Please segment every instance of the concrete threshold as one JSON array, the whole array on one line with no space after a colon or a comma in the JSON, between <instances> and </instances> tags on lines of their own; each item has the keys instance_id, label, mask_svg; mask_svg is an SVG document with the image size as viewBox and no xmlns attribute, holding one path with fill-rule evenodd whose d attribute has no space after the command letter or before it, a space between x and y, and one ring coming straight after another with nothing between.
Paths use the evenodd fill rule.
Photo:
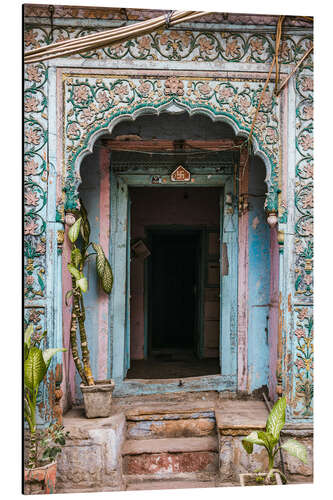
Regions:
<instances>
[{"instance_id":1,"label":"concrete threshold","mask_svg":"<svg viewBox=\"0 0 333 500\"><path fill-rule=\"evenodd\" d=\"M174 438L147 439L145 440L127 440L124 444L122 451L122 455L136 455L146 453L152 454L157 453L181 453L201 451L218 451L218 442L216 437L208 436L206 437Z\"/></svg>"}]
</instances>

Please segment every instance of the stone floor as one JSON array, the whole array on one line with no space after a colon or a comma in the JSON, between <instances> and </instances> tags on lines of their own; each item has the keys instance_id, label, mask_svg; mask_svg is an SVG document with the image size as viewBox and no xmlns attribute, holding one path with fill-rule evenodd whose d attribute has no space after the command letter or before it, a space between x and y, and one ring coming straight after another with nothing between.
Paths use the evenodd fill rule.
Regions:
<instances>
[{"instance_id":1,"label":"stone floor","mask_svg":"<svg viewBox=\"0 0 333 500\"><path fill-rule=\"evenodd\" d=\"M128 371L127 376L128 379L167 379L191 377L211 375L215 375L220 373L219 360L214 358L198 359L197 358L173 359L166 355L155 359L139 360L131 360L131 367Z\"/></svg>"}]
</instances>

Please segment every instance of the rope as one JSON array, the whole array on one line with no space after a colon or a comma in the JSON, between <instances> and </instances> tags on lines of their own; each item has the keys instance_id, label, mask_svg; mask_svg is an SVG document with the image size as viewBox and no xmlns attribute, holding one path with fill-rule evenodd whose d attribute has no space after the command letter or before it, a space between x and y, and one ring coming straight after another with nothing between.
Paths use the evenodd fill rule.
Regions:
<instances>
[{"instance_id":1,"label":"rope","mask_svg":"<svg viewBox=\"0 0 333 500\"><path fill-rule=\"evenodd\" d=\"M282 90L289 80L297 70L299 67L306 59L309 55L313 49L313 45L311 45L311 46L301 59L297 64L292 71L284 81L281 85L276 94L278 96Z\"/></svg>"}]
</instances>

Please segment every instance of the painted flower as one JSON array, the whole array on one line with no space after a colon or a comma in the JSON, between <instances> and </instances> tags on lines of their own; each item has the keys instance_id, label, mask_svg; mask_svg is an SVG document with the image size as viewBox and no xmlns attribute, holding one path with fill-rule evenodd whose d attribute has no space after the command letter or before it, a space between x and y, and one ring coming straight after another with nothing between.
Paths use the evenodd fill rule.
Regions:
<instances>
[{"instance_id":1,"label":"painted flower","mask_svg":"<svg viewBox=\"0 0 333 500\"><path fill-rule=\"evenodd\" d=\"M233 40L235 41L229 41L226 45L225 53L227 57L237 57L239 54L240 47L239 46L237 40Z\"/></svg>"},{"instance_id":2,"label":"painted flower","mask_svg":"<svg viewBox=\"0 0 333 500\"><path fill-rule=\"evenodd\" d=\"M213 50L213 46L210 40L206 37L202 37L199 39L200 51L205 53L209 53Z\"/></svg>"},{"instance_id":3,"label":"painted flower","mask_svg":"<svg viewBox=\"0 0 333 500\"><path fill-rule=\"evenodd\" d=\"M313 149L313 138L310 134L306 134L302 136L301 136L298 142L300 142L299 143L305 151L309 149Z\"/></svg>"},{"instance_id":4,"label":"painted flower","mask_svg":"<svg viewBox=\"0 0 333 500\"><path fill-rule=\"evenodd\" d=\"M24 104L24 108L25 112L37 112L38 110L39 101L37 98L33 97L28 97L30 98L27 98Z\"/></svg>"},{"instance_id":5,"label":"painted flower","mask_svg":"<svg viewBox=\"0 0 333 500\"><path fill-rule=\"evenodd\" d=\"M32 221L25 226L24 230L24 234L27 235L34 235L38 227L37 223L32 220Z\"/></svg>"},{"instance_id":6,"label":"painted flower","mask_svg":"<svg viewBox=\"0 0 333 500\"><path fill-rule=\"evenodd\" d=\"M250 42L250 44L252 48L253 51L259 53L257 54L262 54L263 50L264 50L263 43L262 39L258 38L252 38Z\"/></svg>"},{"instance_id":7,"label":"painted flower","mask_svg":"<svg viewBox=\"0 0 333 500\"><path fill-rule=\"evenodd\" d=\"M266 115L264 114L265 113L259 112L257 116L256 123L259 125L266 125L266 120L267 122Z\"/></svg>"},{"instance_id":8,"label":"painted flower","mask_svg":"<svg viewBox=\"0 0 333 500\"><path fill-rule=\"evenodd\" d=\"M28 286L29 286L33 285L34 281L34 277L30 275L29 274L26 278L26 282Z\"/></svg>"},{"instance_id":9,"label":"painted flower","mask_svg":"<svg viewBox=\"0 0 333 500\"><path fill-rule=\"evenodd\" d=\"M80 130L77 124L78 123L72 123L68 126L67 133L67 134L70 139L74 139L77 138L78 134L79 134Z\"/></svg>"},{"instance_id":10,"label":"painted flower","mask_svg":"<svg viewBox=\"0 0 333 500\"><path fill-rule=\"evenodd\" d=\"M247 112L251 104L249 100L245 97L241 97L239 100L239 107L240 107L242 112L245 113Z\"/></svg>"},{"instance_id":11,"label":"painted flower","mask_svg":"<svg viewBox=\"0 0 333 500\"><path fill-rule=\"evenodd\" d=\"M301 241L299 242L295 245L295 251L297 255L298 253L298 255L302 253L304 249L303 243Z\"/></svg>"},{"instance_id":12,"label":"painted flower","mask_svg":"<svg viewBox=\"0 0 333 500\"><path fill-rule=\"evenodd\" d=\"M33 81L39 83L41 80L41 74L39 68L36 66L28 66L26 70L28 79L29 81Z\"/></svg>"},{"instance_id":13,"label":"painted flower","mask_svg":"<svg viewBox=\"0 0 333 500\"><path fill-rule=\"evenodd\" d=\"M117 85L115 88L115 94L121 96L119 97L124 97L124 96L129 94L128 86L125 84L120 84L122 85Z\"/></svg>"},{"instance_id":14,"label":"painted flower","mask_svg":"<svg viewBox=\"0 0 333 500\"><path fill-rule=\"evenodd\" d=\"M298 358L295 363L295 364L299 370L306 367L305 366L303 359Z\"/></svg>"},{"instance_id":15,"label":"painted flower","mask_svg":"<svg viewBox=\"0 0 333 500\"><path fill-rule=\"evenodd\" d=\"M302 226L303 228L303 230L307 235L312 236L313 234L313 222L310 220L308 220L304 222Z\"/></svg>"},{"instance_id":16,"label":"painted flower","mask_svg":"<svg viewBox=\"0 0 333 500\"><path fill-rule=\"evenodd\" d=\"M295 331L295 335L296 335L298 339L303 338L305 337L305 333L304 329L300 328L297 328Z\"/></svg>"},{"instance_id":17,"label":"painted flower","mask_svg":"<svg viewBox=\"0 0 333 500\"><path fill-rule=\"evenodd\" d=\"M38 145L39 144L41 139L40 135L40 131L36 129L29 128L25 131L26 143Z\"/></svg>"},{"instance_id":18,"label":"painted flower","mask_svg":"<svg viewBox=\"0 0 333 500\"><path fill-rule=\"evenodd\" d=\"M150 89L150 84L147 82L141 82L137 90L143 95L147 95L149 93Z\"/></svg>"},{"instance_id":19,"label":"painted flower","mask_svg":"<svg viewBox=\"0 0 333 500\"><path fill-rule=\"evenodd\" d=\"M97 98L96 97L97 102L99 102L102 107L107 107L109 103L109 97L107 92L103 90L98 93Z\"/></svg>"},{"instance_id":20,"label":"painted flower","mask_svg":"<svg viewBox=\"0 0 333 500\"><path fill-rule=\"evenodd\" d=\"M38 48L39 44L36 39L36 38L38 35L38 33L31 30L32 31L29 31L25 32L24 37L24 42L27 47L30 45L31 45Z\"/></svg>"},{"instance_id":21,"label":"painted flower","mask_svg":"<svg viewBox=\"0 0 333 500\"><path fill-rule=\"evenodd\" d=\"M198 85L199 92L204 95L207 95L211 93L211 89L209 85L210 84L205 83L203 84Z\"/></svg>"},{"instance_id":22,"label":"painted flower","mask_svg":"<svg viewBox=\"0 0 333 500\"><path fill-rule=\"evenodd\" d=\"M111 51L118 55L122 53L125 49L124 45L122 43L119 43L112 45L110 48Z\"/></svg>"},{"instance_id":23,"label":"painted flower","mask_svg":"<svg viewBox=\"0 0 333 500\"><path fill-rule=\"evenodd\" d=\"M55 41L56 43L64 41L69 39L69 37L67 36L62 35L64 34L59 34L56 39Z\"/></svg>"},{"instance_id":24,"label":"painted flower","mask_svg":"<svg viewBox=\"0 0 333 500\"><path fill-rule=\"evenodd\" d=\"M266 134L266 138L272 143L277 141L277 135L276 131L272 128L267 128Z\"/></svg>"},{"instance_id":25,"label":"painted flower","mask_svg":"<svg viewBox=\"0 0 333 500\"><path fill-rule=\"evenodd\" d=\"M29 206L37 206L39 200L37 195L36 193L32 191L29 191L24 194L25 200L25 204Z\"/></svg>"},{"instance_id":26,"label":"painted flower","mask_svg":"<svg viewBox=\"0 0 333 500\"><path fill-rule=\"evenodd\" d=\"M25 174L26 175L36 175L38 166L37 162L31 159L32 160L27 161L24 166Z\"/></svg>"},{"instance_id":27,"label":"painted flower","mask_svg":"<svg viewBox=\"0 0 333 500\"><path fill-rule=\"evenodd\" d=\"M302 321L306 318L308 317L308 308L306 307L301 308L298 312L298 319Z\"/></svg>"},{"instance_id":28,"label":"painted flower","mask_svg":"<svg viewBox=\"0 0 333 500\"><path fill-rule=\"evenodd\" d=\"M148 36L144 36L139 39L138 44L139 48L143 51L144 50L149 50L151 45L151 41L149 37Z\"/></svg>"},{"instance_id":29,"label":"painted flower","mask_svg":"<svg viewBox=\"0 0 333 500\"><path fill-rule=\"evenodd\" d=\"M32 323L36 324L40 321L40 317L41 311L32 310L30 313L29 318L29 322L34 322Z\"/></svg>"},{"instance_id":30,"label":"painted flower","mask_svg":"<svg viewBox=\"0 0 333 500\"><path fill-rule=\"evenodd\" d=\"M308 163L304 166L303 170L304 174L308 177L313 177L313 163Z\"/></svg>"},{"instance_id":31,"label":"painted flower","mask_svg":"<svg viewBox=\"0 0 333 500\"><path fill-rule=\"evenodd\" d=\"M220 87L219 92L219 97L222 99L227 99L233 96L233 92L231 88L229 87Z\"/></svg>"},{"instance_id":32,"label":"painted flower","mask_svg":"<svg viewBox=\"0 0 333 500\"><path fill-rule=\"evenodd\" d=\"M76 87L75 86L73 98L76 103L79 103L86 102L88 98L89 93L88 92L88 88L85 86L81 85Z\"/></svg>"},{"instance_id":33,"label":"painted flower","mask_svg":"<svg viewBox=\"0 0 333 500\"><path fill-rule=\"evenodd\" d=\"M86 125L91 121L94 115L93 111L89 108L84 108L81 112L81 118L82 122Z\"/></svg>"},{"instance_id":34,"label":"painted flower","mask_svg":"<svg viewBox=\"0 0 333 500\"><path fill-rule=\"evenodd\" d=\"M280 54L282 59L284 60L289 58L290 53L290 49L288 45L287 41L282 41L280 49Z\"/></svg>"},{"instance_id":35,"label":"painted flower","mask_svg":"<svg viewBox=\"0 0 333 500\"><path fill-rule=\"evenodd\" d=\"M178 78L174 77L170 77L166 80L165 85L165 94L168 95L174 94L179 95L183 95L184 93L184 84Z\"/></svg>"},{"instance_id":36,"label":"painted flower","mask_svg":"<svg viewBox=\"0 0 333 500\"><path fill-rule=\"evenodd\" d=\"M313 193L312 191L308 191L307 193L303 195L302 200L302 204L303 208L313 208Z\"/></svg>"},{"instance_id":37,"label":"painted flower","mask_svg":"<svg viewBox=\"0 0 333 500\"><path fill-rule=\"evenodd\" d=\"M272 97L269 92L265 92L262 99L262 105L266 107L270 107L272 103Z\"/></svg>"},{"instance_id":38,"label":"painted flower","mask_svg":"<svg viewBox=\"0 0 333 500\"><path fill-rule=\"evenodd\" d=\"M167 33L163 33L160 38L160 41L161 45L165 45L167 44L169 39L169 35Z\"/></svg>"},{"instance_id":39,"label":"painted flower","mask_svg":"<svg viewBox=\"0 0 333 500\"><path fill-rule=\"evenodd\" d=\"M303 111L304 118L307 120L309 120L313 119L313 106L304 106Z\"/></svg>"},{"instance_id":40,"label":"painted flower","mask_svg":"<svg viewBox=\"0 0 333 500\"><path fill-rule=\"evenodd\" d=\"M36 252L40 253L40 254L44 255L46 251L46 248L45 243L39 242L36 247Z\"/></svg>"},{"instance_id":41,"label":"painted flower","mask_svg":"<svg viewBox=\"0 0 333 500\"><path fill-rule=\"evenodd\" d=\"M186 46L186 49L189 45L190 43L190 36L189 36L185 33L181 36L181 40L185 48Z\"/></svg>"},{"instance_id":42,"label":"painted flower","mask_svg":"<svg viewBox=\"0 0 333 500\"><path fill-rule=\"evenodd\" d=\"M304 77L301 84L303 92L304 91L313 91L313 78L309 77Z\"/></svg>"},{"instance_id":43,"label":"painted flower","mask_svg":"<svg viewBox=\"0 0 333 500\"><path fill-rule=\"evenodd\" d=\"M306 274L304 277L304 283L309 286L312 284L313 279L311 275L310 274Z\"/></svg>"}]
</instances>

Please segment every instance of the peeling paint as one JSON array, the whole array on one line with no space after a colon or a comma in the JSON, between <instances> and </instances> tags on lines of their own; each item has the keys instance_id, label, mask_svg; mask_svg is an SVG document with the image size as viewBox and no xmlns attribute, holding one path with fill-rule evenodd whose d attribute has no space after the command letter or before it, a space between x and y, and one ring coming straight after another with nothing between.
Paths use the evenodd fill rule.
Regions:
<instances>
[{"instance_id":1,"label":"peeling paint","mask_svg":"<svg viewBox=\"0 0 333 500\"><path fill-rule=\"evenodd\" d=\"M260 223L260 221L258 217L257 216L255 217L254 218L252 222L252 226L254 230L255 230Z\"/></svg>"}]
</instances>

